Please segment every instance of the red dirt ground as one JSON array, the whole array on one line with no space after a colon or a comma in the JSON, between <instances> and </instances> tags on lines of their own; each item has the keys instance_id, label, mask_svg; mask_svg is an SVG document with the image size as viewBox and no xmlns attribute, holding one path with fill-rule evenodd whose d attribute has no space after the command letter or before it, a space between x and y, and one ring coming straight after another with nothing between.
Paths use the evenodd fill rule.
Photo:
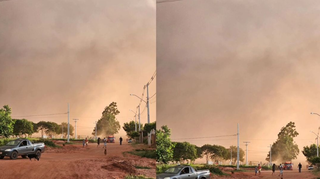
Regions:
<instances>
[{"instance_id":1,"label":"red dirt ground","mask_svg":"<svg viewBox=\"0 0 320 179\"><path fill-rule=\"evenodd\" d=\"M231 172L224 172L226 173L230 173L230 175L231 176L222 176L224 177L218 176L212 176L211 179L218 179L222 178L227 179L236 179L234 178L241 179L279 179L282 177L279 177L279 171L276 171L275 174L272 175L272 171L262 171L260 175L255 176L254 171L249 171L251 172L236 172L233 174L231 174ZM289 171L285 170L283 174L283 179L316 179L317 177L311 173L311 171L306 170L302 170L302 172L300 173L296 170Z\"/></svg>"},{"instance_id":2,"label":"red dirt ground","mask_svg":"<svg viewBox=\"0 0 320 179\"><path fill-rule=\"evenodd\" d=\"M85 179L89 178L102 179L122 179L129 175L143 175L147 177L154 178L156 177L156 169L155 160L127 154L127 152L124 156L123 152L130 151L134 149L133 145L127 144L120 145L116 143L108 144L107 149L108 147L107 155L104 155L104 151L101 145L98 148L96 144L89 144L89 146L84 148L80 145L67 145L60 149L46 148L46 151L42 155L39 161L19 158L15 160L10 160L10 158L5 158L0 161L0 170L1 168L0 178L11 179L39 179L37 178L46 179ZM148 167L152 169L136 169L135 166ZM141 148L142 146L138 145L134 148Z\"/></svg>"}]
</instances>

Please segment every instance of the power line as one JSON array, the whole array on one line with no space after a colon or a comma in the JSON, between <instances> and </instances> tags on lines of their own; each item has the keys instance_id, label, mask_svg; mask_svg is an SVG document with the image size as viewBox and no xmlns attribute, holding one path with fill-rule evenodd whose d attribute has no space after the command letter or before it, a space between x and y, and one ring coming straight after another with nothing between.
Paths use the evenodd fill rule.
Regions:
<instances>
[{"instance_id":1,"label":"power line","mask_svg":"<svg viewBox=\"0 0 320 179\"><path fill-rule=\"evenodd\" d=\"M182 1L184 0L163 0L161 1L157 1L157 4L162 3L168 3L173 2Z\"/></svg>"},{"instance_id":2,"label":"power line","mask_svg":"<svg viewBox=\"0 0 320 179\"><path fill-rule=\"evenodd\" d=\"M41 116L47 116L56 115L67 114L69 113L54 113L52 114L43 114L39 115L41 114L35 115L31 115L17 116L11 116L14 117L28 117Z\"/></svg>"},{"instance_id":3,"label":"power line","mask_svg":"<svg viewBox=\"0 0 320 179\"><path fill-rule=\"evenodd\" d=\"M198 139L209 138L224 137L237 136L237 134L234 134L230 135L225 135L215 136L205 137L201 137L187 138L183 138L171 139L173 140L177 140L192 139Z\"/></svg>"},{"instance_id":4,"label":"power line","mask_svg":"<svg viewBox=\"0 0 320 179\"><path fill-rule=\"evenodd\" d=\"M156 93L152 95L149 99L149 100L156 95Z\"/></svg>"}]
</instances>

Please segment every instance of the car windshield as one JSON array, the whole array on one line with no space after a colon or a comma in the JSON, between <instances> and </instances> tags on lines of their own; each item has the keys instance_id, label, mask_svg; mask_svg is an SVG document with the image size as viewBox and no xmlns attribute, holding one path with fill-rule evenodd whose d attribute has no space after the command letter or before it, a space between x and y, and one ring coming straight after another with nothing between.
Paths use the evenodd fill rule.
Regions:
<instances>
[{"instance_id":1,"label":"car windshield","mask_svg":"<svg viewBox=\"0 0 320 179\"><path fill-rule=\"evenodd\" d=\"M17 140L13 140L15 141L9 141L6 145L12 146L16 146L17 145L21 142Z\"/></svg>"},{"instance_id":2,"label":"car windshield","mask_svg":"<svg viewBox=\"0 0 320 179\"><path fill-rule=\"evenodd\" d=\"M181 167L173 167L168 169L164 172L167 173L177 173L183 168Z\"/></svg>"}]
</instances>

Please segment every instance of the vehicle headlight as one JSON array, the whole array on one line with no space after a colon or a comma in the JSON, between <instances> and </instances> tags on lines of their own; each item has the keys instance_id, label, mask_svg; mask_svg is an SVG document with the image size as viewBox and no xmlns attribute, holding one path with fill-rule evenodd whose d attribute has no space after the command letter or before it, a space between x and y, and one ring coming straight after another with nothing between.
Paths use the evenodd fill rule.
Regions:
<instances>
[{"instance_id":1,"label":"vehicle headlight","mask_svg":"<svg viewBox=\"0 0 320 179\"><path fill-rule=\"evenodd\" d=\"M4 151L11 151L13 149L7 149Z\"/></svg>"}]
</instances>

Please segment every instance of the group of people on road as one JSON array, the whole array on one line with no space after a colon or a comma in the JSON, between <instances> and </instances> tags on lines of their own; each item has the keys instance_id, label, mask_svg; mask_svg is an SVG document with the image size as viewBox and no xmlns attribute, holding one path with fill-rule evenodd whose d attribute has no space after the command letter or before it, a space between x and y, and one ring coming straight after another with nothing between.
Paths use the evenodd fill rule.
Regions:
<instances>
[{"instance_id":1,"label":"group of people on road","mask_svg":"<svg viewBox=\"0 0 320 179\"><path fill-rule=\"evenodd\" d=\"M282 178L280 179L283 179L283 172L284 168L282 164L280 164L278 168L280 172L278 176ZM256 176L259 172L259 176L261 174L261 170L262 168L260 164L257 164L259 165L255 167L255 174ZM274 163L272 166L272 175L274 174L276 169L276 165ZM298 164L299 172L300 174L301 172L302 164L300 163Z\"/></svg>"},{"instance_id":2,"label":"group of people on road","mask_svg":"<svg viewBox=\"0 0 320 179\"><path fill-rule=\"evenodd\" d=\"M104 148L104 152L105 156L107 153L107 139L105 138L102 140L104 144L103 150ZM86 139L83 139L83 147L88 146L88 138L84 138ZM97 142L97 147L101 146L100 145L101 139L102 138L98 137ZM121 145L122 145L122 141L123 141L122 137L119 138L120 144Z\"/></svg>"}]
</instances>

